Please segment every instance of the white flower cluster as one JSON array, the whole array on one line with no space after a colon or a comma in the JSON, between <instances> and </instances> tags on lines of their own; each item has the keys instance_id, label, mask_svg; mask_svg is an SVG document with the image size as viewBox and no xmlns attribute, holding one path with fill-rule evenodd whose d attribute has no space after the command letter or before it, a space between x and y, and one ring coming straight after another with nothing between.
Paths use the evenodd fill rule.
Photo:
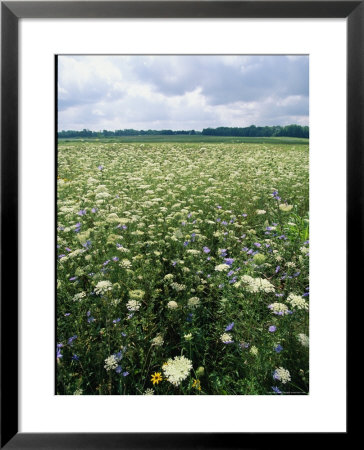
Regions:
<instances>
[{"instance_id":1,"label":"white flower cluster","mask_svg":"<svg viewBox=\"0 0 364 450\"><path fill-rule=\"evenodd\" d=\"M177 302L176 302L172 300L173 301L169 301L167 305L167 308L172 310L177 308L178 306Z\"/></svg>"},{"instance_id":2,"label":"white flower cluster","mask_svg":"<svg viewBox=\"0 0 364 450\"><path fill-rule=\"evenodd\" d=\"M279 205L279 209L284 212L288 212L292 210L293 206L294 205L289 205L285 203L283 203Z\"/></svg>"},{"instance_id":3,"label":"white flower cluster","mask_svg":"<svg viewBox=\"0 0 364 450\"><path fill-rule=\"evenodd\" d=\"M307 347L309 347L309 337L303 333L299 333L297 337L298 341L300 342L302 346Z\"/></svg>"},{"instance_id":4,"label":"white flower cluster","mask_svg":"<svg viewBox=\"0 0 364 450\"><path fill-rule=\"evenodd\" d=\"M164 341L163 337L159 334L157 336L152 339L152 344L153 346L157 346L158 347L163 345Z\"/></svg>"},{"instance_id":5,"label":"white flower cluster","mask_svg":"<svg viewBox=\"0 0 364 450\"><path fill-rule=\"evenodd\" d=\"M99 295L101 294L105 294L107 291L111 291L112 289L112 283L109 281L102 281L98 282L95 288L95 293Z\"/></svg>"},{"instance_id":6,"label":"white flower cluster","mask_svg":"<svg viewBox=\"0 0 364 450\"><path fill-rule=\"evenodd\" d=\"M187 303L190 308L195 308L199 306L200 304L200 299L197 297L191 297L188 301Z\"/></svg>"},{"instance_id":7,"label":"white flower cluster","mask_svg":"<svg viewBox=\"0 0 364 450\"><path fill-rule=\"evenodd\" d=\"M169 358L162 368L163 372L168 381L175 386L179 386L182 381L187 378L192 368L192 361L191 361L183 356L176 356L173 360Z\"/></svg>"},{"instance_id":8,"label":"white flower cluster","mask_svg":"<svg viewBox=\"0 0 364 450\"><path fill-rule=\"evenodd\" d=\"M240 278L245 285L246 289L250 292L254 293L261 292L269 293L271 292L275 292L275 288L268 280L260 278L254 278L248 275L244 275Z\"/></svg>"},{"instance_id":9,"label":"white flower cluster","mask_svg":"<svg viewBox=\"0 0 364 450\"><path fill-rule=\"evenodd\" d=\"M116 368L118 365L118 363L116 359L115 355L112 355L110 356L104 360L105 363L104 368L108 371L116 369Z\"/></svg>"},{"instance_id":10,"label":"white flower cluster","mask_svg":"<svg viewBox=\"0 0 364 450\"><path fill-rule=\"evenodd\" d=\"M303 310L301 309L308 310L309 307L308 304L305 299L299 296L292 293L288 295L287 301L291 304L292 308Z\"/></svg>"},{"instance_id":11,"label":"white flower cluster","mask_svg":"<svg viewBox=\"0 0 364 450\"><path fill-rule=\"evenodd\" d=\"M82 292L75 294L73 298L73 301L80 301L81 299L86 297L86 292L82 291Z\"/></svg>"},{"instance_id":12,"label":"white flower cluster","mask_svg":"<svg viewBox=\"0 0 364 450\"><path fill-rule=\"evenodd\" d=\"M177 291L177 292L185 290L186 286L184 284L180 284L176 282L172 282L170 285L172 288L173 289Z\"/></svg>"},{"instance_id":13,"label":"white flower cluster","mask_svg":"<svg viewBox=\"0 0 364 450\"><path fill-rule=\"evenodd\" d=\"M231 343L233 342L233 338L232 338L231 334L227 333L223 333L220 337L220 340L224 343L226 344Z\"/></svg>"},{"instance_id":14,"label":"white flower cluster","mask_svg":"<svg viewBox=\"0 0 364 450\"><path fill-rule=\"evenodd\" d=\"M281 315L285 315L289 314L288 306L282 303L275 302L275 303L269 305L268 307L274 314Z\"/></svg>"},{"instance_id":15,"label":"white flower cluster","mask_svg":"<svg viewBox=\"0 0 364 450\"><path fill-rule=\"evenodd\" d=\"M215 271L221 272L226 271L231 267L227 264L220 264L215 267Z\"/></svg>"},{"instance_id":16,"label":"white flower cluster","mask_svg":"<svg viewBox=\"0 0 364 450\"><path fill-rule=\"evenodd\" d=\"M273 377L274 379L282 382L283 385L292 380L291 379L290 372L282 367L278 367L274 372Z\"/></svg>"},{"instance_id":17,"label":"white flower cluster","mask_svg":"<svg viewBox=\"0 0 364 450\"><path fill-rule=\"evenodd\" d=\"M129 300L126 305L127 309L130 311L138 311L140 309L141 303L139 301L135 300Z\"/></svg>"}]
</instances>

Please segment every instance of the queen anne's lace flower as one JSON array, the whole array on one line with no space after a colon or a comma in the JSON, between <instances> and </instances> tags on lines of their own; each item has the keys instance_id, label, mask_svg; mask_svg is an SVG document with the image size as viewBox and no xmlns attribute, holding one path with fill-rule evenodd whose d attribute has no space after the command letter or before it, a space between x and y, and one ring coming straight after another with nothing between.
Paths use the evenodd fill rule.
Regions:
<instances>
[{"instance_id":1,"label":"queen anne's lace flower","mask_svg":"<svg viewBox=\"0 0 364 450\"><path fill-rule=\"evenodd\" d=\"M273 376L274 379L282 382L283 385L292 380L291 379L290 372L282 367L279 367L274 371Z\"/></svg>"},{"instance_id":2,"label":"queen anne's lace flower","mask_svg":"<svg viewBox=\"0 0 364 450\"><path fill-rule=\"evenodd\" d=\"M169 358L162 368L163 372L168 381L175 386L179 386L182 381L187 378L192 368L192 361L191 361L183 356L176 356L173 360Z\"/></svg>"},{"instance_id":3,"label":"queen anne's lace flower","mask_svg":"<svg viewBox=\"0 0 364 450\"><path fill-rule=\"evenodd\" d=\"M274 314L279 315L285 315L290 314L290 311L288 309L287 305L286 305L282 303L275 302L275 303L269 305L268 307Z\"/></svg>"},{"instance_id":4,"label":"queen anne's lace flower","mask_svg":"<svg viewBox=\"0 0 364 450\"><path fill-rule=\"evenodd\" d=\"M305 299L299 296L292 293L288 296L287 300L291 305L293 309L301 309L308 310L308 304Z\"/></svg>"},{"instance_id":5,"label":"queen anne's lace flower","mask_svg":"<svg viewBox=\"0 0 364 450\"><path fill-rule=\"evenodd\" d=\"M242 275L241 280L244 284L246 289L250 292L254 293L261 292L269 293L271 292L275 292L275 288L268 280L261 278L254 278L248 275Z\"/></svg>"},{"instance_id":6,"label":"queen anne's lace flower","mask_svg":"<svg viewBox=\"0 0 364 450\"><path fill-rule=\"evenodd\" d=\"M200 299L197 297L191 297L188 301L187 303L189 307L194 308L198 307L200 304Z\"/></svg>"},{"instance_id":7,"label":"queen anne's lace flower","mask_svg":"<svg viewBox=\"0 0 364 450\"><path fill-rule=\"evenodd\" d=\"M126 305L127 309L130 311L138 311L140 309L141 303L139 301L135 300L129 300Z\"/></svg>"},{"instance_id":8,"label":"queen anne's lace flower","mask_svg":"<svg viewBox=\"0 0 364 450\"><path fill-rule=\"evenodd\" d=\"M112 283L109 281L102 281L98 282L95 288L95 293L99 295L101 294L105 294L107 291L111 291L112 289Z\"/></svg>"},{"instance_id":9,"label":"queen anne's lace flower","mask_svg":"<svg viewBox=\"0 0 364 450\"><path fill-rule=\"evenodd\" d=\"M309 347L309 337L303 333L299 333L297 337L298 341L300 342L302 346L307 347Z\"/></svg>"},{"instance_id":10,"label":"queen anne's lace flower","mask_svg":"<svg viewBox=\"0 0 364 450\"><path fill-rule=\"evenodd\" d=\"M172 310L177 308L178 306L177 302L176 302L172 300L173 301L169 301L167 305L167 308Z\"/></svg>"},{"instance_id":11,"label":"queen anne's lace flower","mask_svg":"<svg viewBox=\"0 0 364 450\"><path fill-rule=\"evenodd\" d=\"M234 342L233 341L232 337L230 333L224 333L220 336L220 340L225 344L229 344Z\"/></svg>"},{"instance_id":12,"label":"queen anne's lace flower","mask_svg":"<svg viewBox=\"0 0 364 450\"><path fill-rule=\"evenodd\" d=\"M116 359L115 355L112 355L110 356L104 360L105 363L104 368L108 371L115 369L118 365L117 359Z\"/></svg>"},{"instance_id":13,"label":"queen anne's lace flower","mask_svg":"<svg viewBox=\"0 0 364 450\"><path fill-rule=\"evenodd\" d=\"M215 271L221 272L229 270L230 266L227 264L220 264L215 267Z\"/></svg>"}]
</instances>

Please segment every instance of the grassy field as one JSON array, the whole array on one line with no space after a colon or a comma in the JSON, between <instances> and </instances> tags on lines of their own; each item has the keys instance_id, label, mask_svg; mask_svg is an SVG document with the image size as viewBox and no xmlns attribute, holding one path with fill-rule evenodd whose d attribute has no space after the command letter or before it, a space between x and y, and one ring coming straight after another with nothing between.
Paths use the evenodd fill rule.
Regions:
<instances>
[{"instance_id":1,"label":"grassy field","mask_svg":"<svg viewBox=\"0 0 364 450\"><path fill-rule=\"evenodd\" d=\"M81 139L77 138L73 139L59 139L60 144L66 143L79 142L96 143L94 142L105 143L154 143L152 142L161 143L230 143L245 143L266 144L266 143L279 145L280 144L308 145L308 139L302 138L278 137L230 137L214 136L192 135L177 135L173 136L159 135L151 136L126 136L115 138L99 138Z\"/></svg>"},{"instance_id":2,"label":"grassy field","mask_svg":"<svg viewBox=\"0 0 364 450\"><path fill-rule=\"evenodd\" d=\"M304 140L255 138L246 139L192 136L182 142L170 137L148 142L151 137L100 141L62 140L58 144L57 219L57 392L61 395L270 395L307 394L309 390L309 313L309 250L308 141Z\"/></svg>"}]
</instances>

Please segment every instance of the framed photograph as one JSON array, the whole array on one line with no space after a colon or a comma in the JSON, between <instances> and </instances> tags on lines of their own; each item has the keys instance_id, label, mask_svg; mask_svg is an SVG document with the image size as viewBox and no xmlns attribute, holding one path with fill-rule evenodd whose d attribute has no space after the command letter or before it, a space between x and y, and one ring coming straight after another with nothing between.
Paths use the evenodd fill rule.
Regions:
<instances>
[{"instance_id":1,"label":"framed photograph","mask_svg":"<svg viewBox=\"0 0 364 450\"><path fill-rule=\"evenodd\" d=\"M338 438L347 438L347 302L360 278L355 249L362 249L363 43L364 6L361 1L258 1L10 2L1 3L1 446L5 448L165 448L226 448L258 446L277 435L285 445L294 432L309 440L311 433L336 433Z\"/></svg>"}]
</instances>

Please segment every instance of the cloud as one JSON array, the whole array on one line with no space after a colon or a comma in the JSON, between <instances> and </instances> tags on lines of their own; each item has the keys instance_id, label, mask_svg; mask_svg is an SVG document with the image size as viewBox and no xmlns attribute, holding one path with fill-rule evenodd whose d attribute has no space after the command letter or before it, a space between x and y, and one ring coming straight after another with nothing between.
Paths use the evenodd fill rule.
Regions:
<instances>
[{"instance_id":1,"label":"cloud","mask_svg":"<svg viewBox=\"0 0 364 450\"><path fill-rule=\"evenodd\" d=\"M59 129L80 129L87 128L92 130L133 128L138 129L193 129L200 130L205 127L262 125L298 123L308 124L308 56L201 56L59 56L58 89Z\"/></svg>"}]
</instances>

